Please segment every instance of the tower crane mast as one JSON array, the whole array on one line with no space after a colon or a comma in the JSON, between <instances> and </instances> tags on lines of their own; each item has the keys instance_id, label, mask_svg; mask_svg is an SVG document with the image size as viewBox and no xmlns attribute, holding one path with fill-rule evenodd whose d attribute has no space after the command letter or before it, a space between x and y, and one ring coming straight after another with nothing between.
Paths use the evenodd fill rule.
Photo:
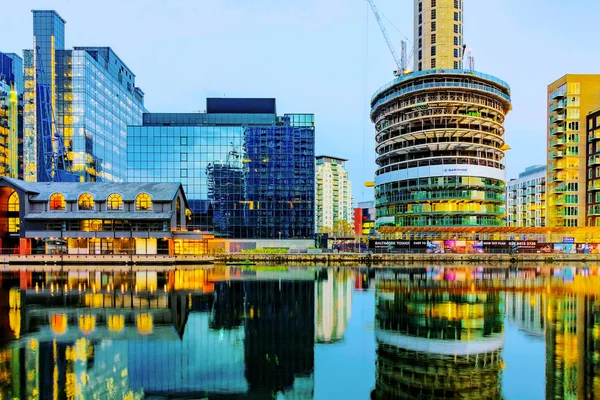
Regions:
<instances>
[{"instance_id":1,"label":"tower crane mast","mask_svg":"<svg viewBox=\"0 0 600 400\"><path fill-rule=\"evenodd\" d=\"M402 58L399 58L385 27L382 21L379 13L377 8L372 0L365 0L368 2L375 17L382 33L386 41L388 47L394 59L394 61L398 69L394 73L395 76L401 76L406 68L406 43L402 40Z\"/></svg>"}]
</instances>

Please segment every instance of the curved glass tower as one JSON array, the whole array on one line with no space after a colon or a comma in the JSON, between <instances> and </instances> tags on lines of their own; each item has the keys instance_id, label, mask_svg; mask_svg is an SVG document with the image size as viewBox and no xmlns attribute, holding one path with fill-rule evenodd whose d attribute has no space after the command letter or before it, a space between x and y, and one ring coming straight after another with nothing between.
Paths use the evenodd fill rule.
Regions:
<instances>
[{"instance_id":1,"label":"curved glass tower","mask_svg":"<svg viewBox=\"0 0 600 400\"><path fill-rule=\"evenodd\" d=\"M370 114L376 128L377 169L375 179L375 194L378 226L505 226L505 175L504 152L507 148L504 139L504 119L511 108L510 91L508 84L492 76L468 69L459 69L463 64L456 59L462 59L462 2L417 0L415 10L415 22L420 35L429 39L415 41L415 52L417 71L401 76L379 89L372 97ZM440 46L439 38L454 35L453 45ZM439 18L454 9L455 18Z\"/></svg>"}]
</instances>

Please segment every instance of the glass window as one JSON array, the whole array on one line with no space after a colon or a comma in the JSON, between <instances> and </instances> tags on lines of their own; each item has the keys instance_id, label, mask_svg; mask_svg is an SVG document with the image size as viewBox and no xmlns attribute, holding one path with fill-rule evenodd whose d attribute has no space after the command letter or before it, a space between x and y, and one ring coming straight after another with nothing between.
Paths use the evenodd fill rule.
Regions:
<instances>
[{"instance_id":1,"label":"glass window","mask_svg":"<svg viewBox=\"0 0 600 400\"><path fill-rule=\"evenodd\" d=\"M121 195L114 193L110 195L109 195L107 199L107 209L110 210L123 210L123 201Z\"/></svg>"},{"instance_id":2,"label":"glass window","mask_svg":"<svg viewBox=\"0 0 600 400\"><path fill-rule=\"evenodd\" d=\"M13 191L8 200L8 211L11 212L19 212L20 210L20 205L18 195L17 193Z\"/></svg>"},{"instance_id":3,"label":"glass window","mask_svg":"<svg viewBox=\"0 0 600 400\"><path fill-rule=\"evenodd\" d=\"M84 193L79 196L78 201L78 209L81 210L93 210L94 208L94 199L92 195L88 193Z\"/></svg>"},{"instance_id":4,"label":"glass window","mask_svg":"<svg viewBox=\"0 0 600 400\"><path fill-rule=\"evenodd\" d=\"M136 198L136 210L141 211L150 211L152 207L152 201L149 195L145 193L140 193Z\"/></svg>"},{"instance_id":5,"label":"glass window","mask_svg":"<svg viewBox=\"0 0 600 400\"><path fill-rule=\"evenodd\" d=\"M50 210L54 211L55 210L65 210L66 208L66 203L64 195L63 195L59 193L56 193L50 196Z\"/></svg>"}]
</instances>

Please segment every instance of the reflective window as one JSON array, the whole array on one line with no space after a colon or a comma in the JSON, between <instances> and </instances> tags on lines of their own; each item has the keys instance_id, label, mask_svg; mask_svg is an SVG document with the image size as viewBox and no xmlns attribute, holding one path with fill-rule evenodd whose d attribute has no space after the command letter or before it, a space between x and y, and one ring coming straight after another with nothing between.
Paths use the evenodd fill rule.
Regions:
<instances>
[{"instance_id":1,"label":"reflective window","mask_svg":"<svg viewBox=\"0 0 600 400\"><path fill-rule=\"evenodd\" d=\"M56 193L50 196L50 210L54 211L59 210L65 210L66 208L66 203L64 195L63 195L59 193Z\"/></svg>"},{"instance_id":2,"label":"reflective window","mask_svg":"<svg viewBox=\"0 0 600 400\"><path fill-rule=\"evenodd\" d=\"M122 197L118 194L114 193L110 195L109 195L107 199L107 209L110 210L123 210L123 202Z\"/></svg>"},{"instance_id":3,"label":"reflective window","mask_svg":"<svg viewBox=\"0 0 600 400\"><path fill-rule=\"evenodd\" d=\"M145 193L141 193L143 194L139 194L136 198L136 210L141 211L150 211L152 207L152 201L149 195Z\"/></svg>"},{"instance_id":4,"label":"reflective window","mask_svg":"<svg viewBox=\"0 0 600 400\"><path fill-rule=\"evenodd\" d=\"M15 191L10 196L8 200L8 211L11 212L19 212L20 210L20 205L18 195Z\"/></svg>"},{"instance_id":5,"label":"reflective window","mask_svg":"<svg viewBox=\"0 0 600 400\"><path fill-rule=\"evenodd\" d=\"M88 193L84 193L79 196L78 203L78 209L81 210L93 210L94 208L94 199L92 195Z\"/></svg>"}]
</instances>

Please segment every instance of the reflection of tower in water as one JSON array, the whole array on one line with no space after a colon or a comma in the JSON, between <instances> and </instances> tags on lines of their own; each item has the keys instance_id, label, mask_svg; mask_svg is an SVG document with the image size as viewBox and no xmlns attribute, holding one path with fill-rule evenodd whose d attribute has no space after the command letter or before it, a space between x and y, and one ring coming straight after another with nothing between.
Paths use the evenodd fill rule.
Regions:
<instances>
[{"instance_id":1,"label":"reflection of tower in water","mask_svg":"<svg viewBox=\"0 0 600 400\"><path fill-rule=\"evenodd\" d=\"M552 294L548 296L546 340L546 398L559 399L595 399L600 398L600 299L596 296L576 292L568 293Z\"/></svg>"},{"instance_id":2,"label":"reflection of tower in water","mask_svg":"<svg viewBox=\"0 0 600 400\"><path fill-rule=\"evenodd\" d=\"M373 396L379 399L413 399L418 397L441 399L502 399L500 374L502 367L501 351L504 341L502 304L500 295L481 292L459 282L422 281L423 286L419 287L419 283L393 280L378 280L376 287L376 311L375 332L378 345L376 386Z\"/></svg>"},{"instance_id":3,"label":"reflection of tower in water","mask_svg":"<svg viewBox=\"0 0 600 400\"><path fill-rule=\"evenodd\" d=\"M326 343L337 341L342 339L351 313L353 281L352 272L346 269L338 271L328 270L326 279L321 279L316 282L315 311L315 338L316 342Z\"/></svg>"}]
</instances>

